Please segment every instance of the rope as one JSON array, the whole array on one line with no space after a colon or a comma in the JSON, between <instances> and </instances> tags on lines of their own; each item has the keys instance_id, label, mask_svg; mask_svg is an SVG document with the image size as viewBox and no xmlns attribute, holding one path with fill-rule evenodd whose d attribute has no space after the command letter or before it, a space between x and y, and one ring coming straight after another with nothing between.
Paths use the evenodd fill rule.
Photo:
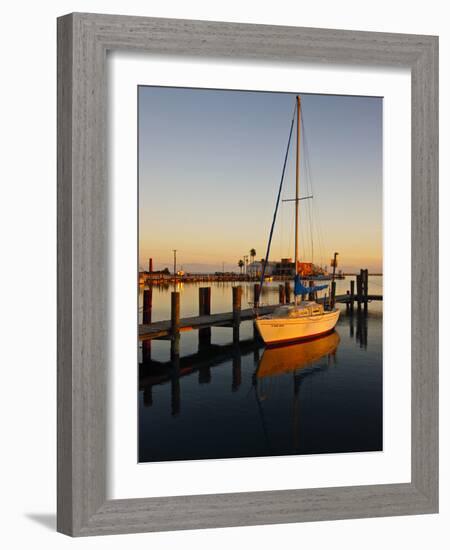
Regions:
<instances>
[{"instance_id":1,"label":"rope","mask_svg":"<svg viewBox=\"0 0 450 550\"><path fill-rule=\"evenodd\" d=\"M279 187L276 204L271 227L269 237L265 259L261 274L260 287L257 304L259 304L260 297L262 293L262 289L263 285L267 262L269 257L271 244L278 210L279 206L282 188L286 167L290 145L294 123L296 111L297 111L297 105L295 105L290 127L289 137L286 150L283 166Z\"/></svg>"}]
</instances>

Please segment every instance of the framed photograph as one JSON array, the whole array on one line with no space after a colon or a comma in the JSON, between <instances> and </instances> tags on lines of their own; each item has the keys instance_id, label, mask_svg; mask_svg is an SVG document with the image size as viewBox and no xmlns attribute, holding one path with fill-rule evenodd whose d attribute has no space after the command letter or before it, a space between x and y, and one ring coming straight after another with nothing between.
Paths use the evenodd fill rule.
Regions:
<instances>
[{"instance_id":1,"label":"framed photograph","mask_svg":"<svg viewBox=\"0 0 450 550\"><path fill-rule=\"evenodd\" d=\"M74 536L218 527L412 514L437 513L438 509L438 37L71 13L58 21L58 531Z\"/></svg>"}]
</instances>

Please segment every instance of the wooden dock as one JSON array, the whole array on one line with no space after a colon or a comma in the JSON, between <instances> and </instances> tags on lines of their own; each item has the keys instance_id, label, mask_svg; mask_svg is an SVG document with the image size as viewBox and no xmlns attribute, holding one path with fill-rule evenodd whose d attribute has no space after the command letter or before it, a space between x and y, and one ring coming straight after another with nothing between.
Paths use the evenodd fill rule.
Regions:
<instances>
[{"instance_id":1,"label":"wooden dock","mask_svg":"<svg viewBox=\"0 0 450 550\"><path fill-rule=\"evenodd\" d=\"M195 330L202 332L211 327L218 326L234 328L234 341L239 341L239 326L242 321L253 320L256 316L256 307L260 290L259 284L254 284L254 307L241 310L242 287L238 286L232 288L232 297L233 311L221 313L211 314L211 287L199 288L199 315L180 319L180 294L172 291L171 302L171 319L152 323L151 318L151 290L144 290L144 297L143 323L139 325L139 340L148 342L153 339L167 339L177 335L181 332ZM315 300L319 303L338 303L345 304L347 312L352 312L356 303L359 312L363 307L365 312L370 301L379 301L383 299L382 295L368 294L368 270L362 270L356 281L356 295L355 291L355 281L351 281L350 290L345 294L335 295L335 281L331 286L331 297L317 299L312 293L307 295L303 299ZM290 285L287 281L284 285L279 284L279 304L261 306L257 308L258 315L263 315L271 313L280 305L291 302L291 290Z\"/></svg>"},{"instance_id":2,"label":"wooden dock","mask_svg":"<svg viewBox=\"0 0 450 550\"><path fill-rule=\"evenodd\" d=\"M221 313L206 315L202 315L180 319L179 328L180 332L216 326L224 326L233 327L234 312ZM149 324L139 326L139 339L143 340L168 337L171 333L171 320L166 320ZM241 310L240 315L240 322L255 319L255 313L253 308ZM275 305L259 307L259 314L267 314L272 312L280 305Z\"/></svg>"}]
</instances>

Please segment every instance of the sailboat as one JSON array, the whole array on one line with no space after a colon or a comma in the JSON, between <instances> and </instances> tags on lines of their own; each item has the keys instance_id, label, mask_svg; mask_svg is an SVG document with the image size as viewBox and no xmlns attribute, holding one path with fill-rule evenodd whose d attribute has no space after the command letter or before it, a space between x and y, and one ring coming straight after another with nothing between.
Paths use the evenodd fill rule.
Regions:
<instances>
[{"instance_id":1,"label":"sailboat","mask_svg":"<svg viewBox=\"0 0 450 550\"><path fill-rule=\"evenodd\" d=\"M269 256L270 248L281 192L294 122L295 114L297 119L296 183L295 190L295 215L295 254L294 303L280 306L270 314L257 317L255 323L260 334L266 345L282 344L299 340L315 338L333 331L339 318L340 311L332 304L326 309L323 304L312 301L302 301L302 296L313 294L325 289L328 285L305 287L302 283L299 268L299 202L304 199L299 196L300 164L300 138L301 116L301 98L297 95L295 109L291 124L289 138L273 220L261 280L261 289L264 282L264 272Z\"/></svg>"}]
</instances>

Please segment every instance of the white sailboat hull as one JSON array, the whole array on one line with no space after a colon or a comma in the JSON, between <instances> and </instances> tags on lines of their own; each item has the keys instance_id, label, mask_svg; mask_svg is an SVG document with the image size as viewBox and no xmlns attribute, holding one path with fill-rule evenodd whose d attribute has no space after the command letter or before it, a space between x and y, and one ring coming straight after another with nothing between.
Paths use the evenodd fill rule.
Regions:
<instances>
[{"instance_id":1,"label":"white sailboat hull","mask_svg":"<svg viewBox=\"0 0 450 550\"><path fill-rule=\"evenodd\" d=\"M339 317L339 310L327 311L320 315L309 316L302 318L279 318L268 316L261 317L256 320L256 325L261 336L265 343L269 345L272 344L282 343L311 338L330 332L335 328Z\"/></svg>"}]
</instances>

